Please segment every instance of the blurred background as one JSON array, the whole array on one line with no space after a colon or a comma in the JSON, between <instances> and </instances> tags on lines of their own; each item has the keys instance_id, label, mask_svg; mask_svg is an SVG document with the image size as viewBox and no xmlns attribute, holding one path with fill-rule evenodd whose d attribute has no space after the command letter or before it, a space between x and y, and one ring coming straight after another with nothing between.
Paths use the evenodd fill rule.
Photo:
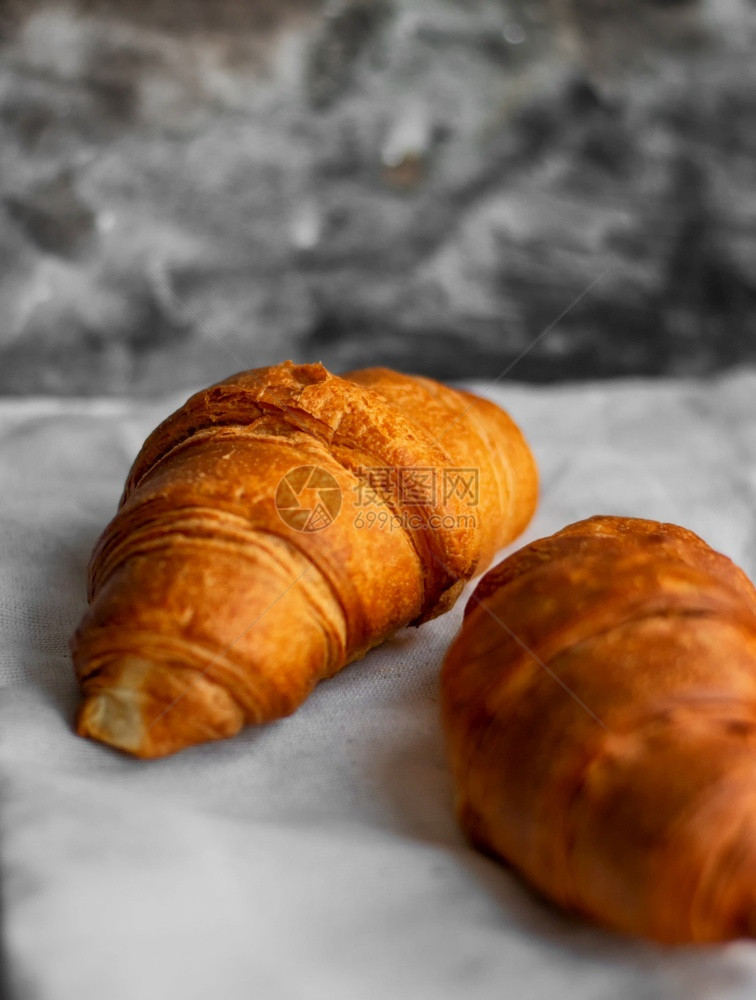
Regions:
<instances>
[{"instance_id":1,"label":"blurred background","mask_svg":"<svg viewBox=\"0 0 756 1000\"><path fill-rule=\"evenodd\" d=\"M377 362L445 378L494 377L511 364L511 378L540 381L638 374L702 374L756 362L756 6L754 0L83 0L0 0L0 393L145 394L216 380L235 370L283 360L322 361L336 371Z\"/></svg>"}]
</instances>

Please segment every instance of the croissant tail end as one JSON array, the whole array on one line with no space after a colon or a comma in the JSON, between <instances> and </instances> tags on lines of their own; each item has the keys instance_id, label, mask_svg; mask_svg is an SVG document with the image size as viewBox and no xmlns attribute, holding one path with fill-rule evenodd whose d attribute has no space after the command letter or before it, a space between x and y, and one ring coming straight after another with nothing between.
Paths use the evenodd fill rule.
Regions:
<instances>
[{"instance_id":1,"label":"croissant tail end","mask_svg":"<svg viewBox=\"0 0 756 1000\"><path fill-rule=\"evenodd\" d=\"M85 682L83 700L77 720L77 733L140 758L149 759L166 756L197 743L234 735L245 723L245 713L226 689L204 674L159 661L154 662L137 656L127 656L112 660Z\"/></svg>"},{"instance_id":2,"label":"croissant tail end","mask_svg":"<svg viewBox=\"0 0 756 1000\"><path fill-rule=\"evenodd\" d=\"M78 735L92 738L121 750L137 755L144 741L145 733L138 692L126 689L111 689L93 694L85 700L80 710L77 726Z\"/></svg>"}]
</instances>

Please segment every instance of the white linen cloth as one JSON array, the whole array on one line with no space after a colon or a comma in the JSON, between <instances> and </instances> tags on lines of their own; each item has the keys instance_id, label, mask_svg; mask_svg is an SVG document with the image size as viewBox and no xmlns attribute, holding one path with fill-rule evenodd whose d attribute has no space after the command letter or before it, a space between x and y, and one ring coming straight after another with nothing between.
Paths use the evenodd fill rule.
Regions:
<instances>
[{"instance_id":1,"label":"white linen cloth","mask_svg":"<svg viewBox=\"0 0 756 1000\"><path fill-rule=\"evenodd\" d=\"M742 998L756 996L756 945L744 942L703 949L664 949L621 938L560 914L533 894L502 866L471 851L456 827L438 717L437 677L444 652L459 625L464 599L451 613L418 629L407 629L317 690L295 717L162 760L142 763L76 736L71 727L78 695L66 644L85 606L85 568L93 543L114 510L127 469L146 433L182 400L173 397L159 405L133 401L9 400L0 402L0 853L7 996L38 1000L378 1000L605 998ZM705 383L633 381L546 388L501 384L488 393L519 421L537 456L543 478L540 511L519 545L594 512L644 516L682 523L756 573L756 373L740 372Z\"/></svg>"}]
</instances>

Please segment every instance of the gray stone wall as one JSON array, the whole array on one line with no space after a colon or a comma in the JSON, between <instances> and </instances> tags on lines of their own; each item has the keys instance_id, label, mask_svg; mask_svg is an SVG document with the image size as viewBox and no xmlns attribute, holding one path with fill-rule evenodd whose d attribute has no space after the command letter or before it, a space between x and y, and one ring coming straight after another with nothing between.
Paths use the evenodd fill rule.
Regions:
<instances>
[{"instance_id":1,"label":"gray stone wall","mask_svg":"<svg viewBox=\"0 0 756 1000\"><path fill-rule=\"evenodd\" d=\"M153 392L220 378L231 371L283 359L319 360L336 369L379 362L444 377L495 376L525 351L510 376L536 380L636 373L700 373L756 359L756 4L749 0L341 0L81 0L77 3L0 0L0 392Z\"/></svg>"}]
</instances>

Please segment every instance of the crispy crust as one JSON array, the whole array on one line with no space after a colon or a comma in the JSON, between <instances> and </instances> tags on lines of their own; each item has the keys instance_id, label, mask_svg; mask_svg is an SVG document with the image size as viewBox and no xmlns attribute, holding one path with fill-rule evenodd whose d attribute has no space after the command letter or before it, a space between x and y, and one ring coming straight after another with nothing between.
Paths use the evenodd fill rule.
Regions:
<instances>
[{"instance_id":1,"label":"crispy crust","mask_svg":"<svg viewBox=\"0 0 756 1000\"><path fill-rule=\"evenodd\" d=\"M84 696L77 731L143 757L161 756L198 741L229 736L247 722L265 722L293 712L316 684L404 625L432 618L452 605L462 585L520 530L535 506L537 487L535 465L518 429L497 407L429 381L376 368L337 378L321 366L285 364L243 372L196 394L148 437L128 476L118 512L97 543L89 568L89 609L71 644ZM413 504L386 493L383 521L359 522L358 489L368 467L451 469L463 465L480 469L478 505L472 510L463 496L438 494L427 503ZM281 518L275 502L277 484L301 465L324 469L338 485L343 507L330 525L317 532L303 532Z\"/></svg>"},{"instance_id":2,"label":"crispy crust","mask_svg":"<svg viewBox=\"0 0 756 1000\"><path fill-rule=\"evenodd\" d=\"M527 546L484 575L469 603L461 632L448 652L442 674L443 721L463 827L478 846L507 860L548 897L611 928L668 942L715 941L756 932L756 590L741 570L691 532L671 524L616 517L594 517Z\"/></svg>"}]
</instances>

